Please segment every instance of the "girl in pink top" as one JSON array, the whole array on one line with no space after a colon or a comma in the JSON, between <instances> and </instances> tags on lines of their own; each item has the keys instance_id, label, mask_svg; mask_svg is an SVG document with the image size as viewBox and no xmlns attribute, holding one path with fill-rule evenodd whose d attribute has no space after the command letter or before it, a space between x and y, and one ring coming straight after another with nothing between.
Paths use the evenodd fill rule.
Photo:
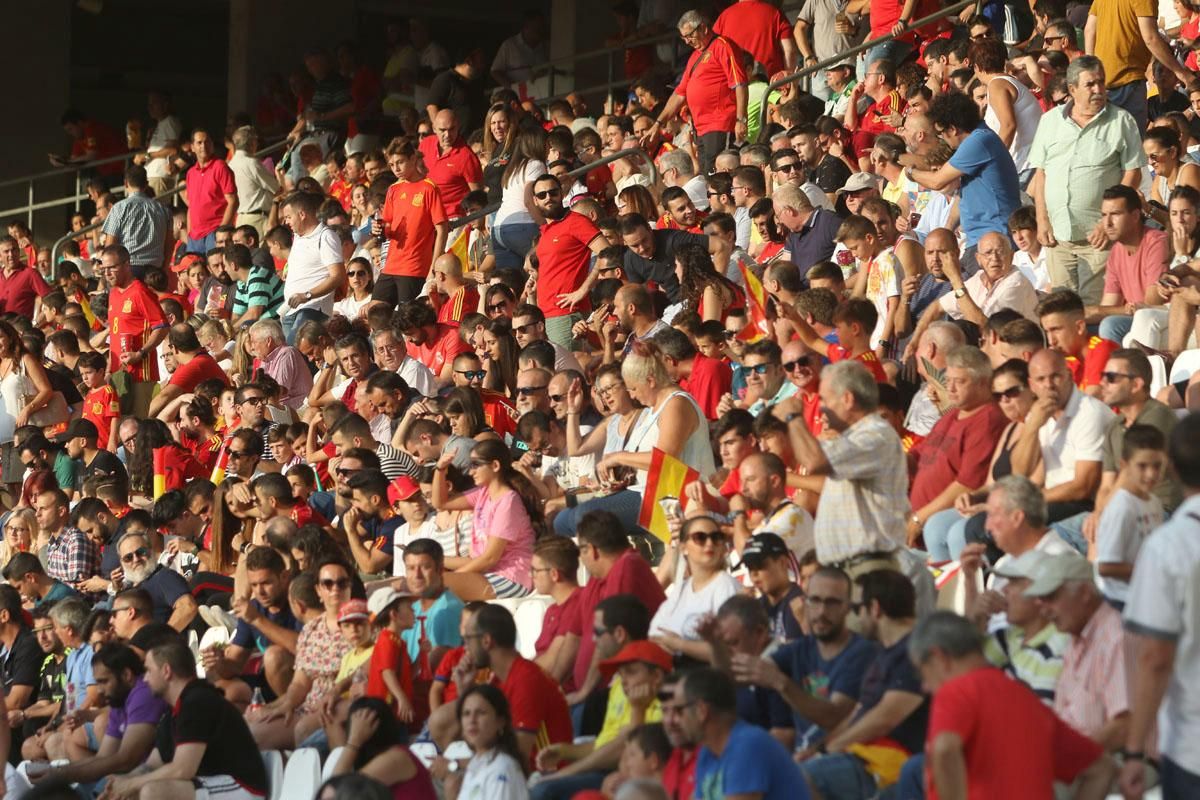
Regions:
<instances>
[{"instance_id":1,"label":"girl in pink top","mask_svg":"<svg viewBox=\"0 0 1200 800\"><path fill-rule=\"evenodd\" d=\"M453 459L453 453L444 453L437 463L432 490L432 504L439 510L470 510L474 514L470 557L445 558L447 587L464 602L526 596L532 592L531 563L533 545L540 531L544 530L544 521L537 496L528 480L514 470L508 448L499 439L488 439L477 443L471 451L469 471L476 487L462 494L451 494L446 474Z\"/></svg>"}]
</instances>

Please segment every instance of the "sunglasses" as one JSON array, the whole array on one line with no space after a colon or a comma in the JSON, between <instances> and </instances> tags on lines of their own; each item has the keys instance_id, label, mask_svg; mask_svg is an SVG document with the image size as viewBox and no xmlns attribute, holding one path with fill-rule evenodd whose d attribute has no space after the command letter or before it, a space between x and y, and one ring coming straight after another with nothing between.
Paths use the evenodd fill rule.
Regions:
<instances>
[{"instance_id":1,"label":"sunglasses","mask_svg":"<svg viewBox=\"0 0 1200 800\"><path fill-rule=\"evenodd\" d=\"M1015 385L1005 390L992 393L994 401L998 402L1003 399L1016 399L1023 392L1025 387L1019 385Z\"/></svg>"},{"instance_id":2,"label":"sunglasses","mask_svg":"<svg viewBox=\"0 0 1200 800\"><path fill-rule=\"evenodd\" d=\"M503 302L492 305L485 306L487 311L493 312L497 312L502 311L506 309L506 303Z\"/></svg>"},{"instance_id":3,"label":"sunglasses","mask_svg":"<svg viewBox=\"0 0 1200 800\"><path fill-rule=\"evenodd\" d=\"M249 397L243 399L242 404L246 404L261 405L265 402L265 397L259 396Z\"/></svg>"},{"instance_id":4,"label":"sunglasses","mask_svg":"<svg viewBox=\"0 0 1200 800\"><path fill-rule=\"evenodd\" d=\"M523 334L530 331L535 328L539 324L536 322L532 322L524 325L514 327L513 329L514 333L521 333ZM614 269L616 268L600 268L600 272L606 271L608 269Z\"/></svg>"},{"instance_id":5,"label":"sunglasses","mask_svg":"<svg viewBox=\"0 0 1200 800\"><path fill-rule=\"evenodd\" d=\"M481 369L479 370L456 370L457 373L465 376L469 380L483 380L486 376L486 371Z\"/></svg>"},{"instance_id":6,"label":"sunglasses","mask_svg":"<svg viewBox=\"0 0 1200 800\"><path fill-rule=\"evenodd\" d=\"M748 372L752 372L758 375L765 375L770 369L772 365L768 363L760 364L750 367L751 366L744 367Z\"/></svg>"},{"instance_id":7,"label":"sunglasses","mask_svg":"<svg viewBox=\"0 0 1200 800\"><path fill-rule=\"evenodd\" d=\"M366 277L368 273L364 271L358 270L350 271L346 274L351 278L358 277Z\"/></svg>"},{"instance_id":8,"label":"sunglasses","mask_svg":"<svg viewBox=\"0 0 1200 800\"><path fill-rule=\"evenodd\" d=\"M227 453L229 460L239 459L251 455L246 451L238 451L228 450Z\"/></svg>"},{"instance_id":9,"label":"sunglasses","mask_svg":"<svg viewBox=\"0 0 1200 800\"><path fill-rule=\"evenodd\" d=\"M714 544L724 544L727 538L725 534L717 529L710 531L698 531L690 533L688 537L689 541L696 544L701 545L711 542Z\"/></svg>"},{"instance_id":10,"label":"sunglasses","mask_svg":"<svg viewBox=\"0 0 1200 800\"><path fill-rule=\"evenodd\" d=\"M1130 379L1136 376L1130 374L1111 371L1105 371L1100 375L1105 383L1115 383L1122 379Z\"/></svg>"},{"instance_id":11,"label":"sunglasses","mask_svg":"<svg viewBox=\"0 0 1200 800\"><path fill-rule=\"evenodd\" d=\"M147 547L141 547L120 557L122 563L130 563L147 559L151 553Z\"/></svg>"},{"instance_id":12,"label":"sunglasses","mask_svg":"<svg viewBox=\"0 0 1200 800\"><path fill-rule=\"evenodd\" d=\"M781 164L776 167L776 172L787 172L789 173L797 169L799 165L795 162L790 162L785 164Z\"/></svg>"},{"instance_id":13,"label":"sunglasses","mask_svg":"<svg viewBox=\"0 0 1200 800\"><path fill-rule=\"evenodd\" d=\"M488 466L491 462L485 460L473 459L469 459L469 469L475 469L484 466Z\"/></svg>"},{"instance_id":14,"label":"sunglasses","mask_svg":"<svg viewBox=\"0 0 1200 800\"><path fill-rule=\"evenodd\" d=\"M543 386L525 387L518 387L516 391L520 396L530 396L547 389L547 385L541 385Z\"/></svg>"},{"instance_id":15,"label":"sunglasses","mask_svg":"<svg viewBox=\"0 0 1200 800\"><path fill-rule=\"evenodd\" d=\"M319 582L322 587L328 591L339 590L344 590L350 587L350 580L347 578L340 578L336 579L321 579Z\"/></svg>"},{"instance_id":16,"label":"sunglasses","mask_svg":"<svg viewBox=\"0 0 1200 800\"><path fill-rule=\"evenodd\" d=\"M356 474L362 470L357 468L352 468L338 467L335 471L337 475L344 477Z\"/></svg>"},{"instance_id":17,"label":"sunglasses","mask_svg":"<svg viewBox=\"0 0 1200 800\"><path fill-rule=\"evenodd\" d=\"M544 199L561 196L561 190L554 189L537 192L532 193L536 199Z\"/></svg>"},{"instance_id":18,"label":"sunglasses","mask_svg":"<svg viewBox=\"0 0 1200 800\"><path fill-rule=\"evenodd\" d=\"M786 362L782 365L785 372L802 371L811 372L812 368L805 357L804 358Z\"/></svg>"},{"instance_id":19,"label":"sunglasses","mask_svg":"<svg viewBox=\"0 0 1200 800\"><path fill-rule=\"evenodd\" d=\"M724 330L724 337L731 340L736 338L740 332L736 331Z\"/></svg>"}]
</instances>

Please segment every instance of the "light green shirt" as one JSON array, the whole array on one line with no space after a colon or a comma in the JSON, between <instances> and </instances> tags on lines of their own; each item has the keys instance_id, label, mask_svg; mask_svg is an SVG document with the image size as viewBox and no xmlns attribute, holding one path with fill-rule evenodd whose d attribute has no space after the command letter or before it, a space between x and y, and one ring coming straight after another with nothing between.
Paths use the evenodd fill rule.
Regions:
<instances>
[{"instance_id":1,"label":"light green shirt","mask_svg":"<svg viewBox=\"0 0 1200 800\"><path fill-rule=\"evenodd\" d=\"M1071 242L1083 241L1099 221L1102 195L1106 189L1119 183L1125 171L1143 168L1146 164L1137 123L1129 113L1110 103L1082 129L1070 116L1072 103L1068 102L1061 109L1053 109L1042 116L1030 151L1029 164L1045 171L1045 204L1056 240Z\"/></svg>"}]
</instances>

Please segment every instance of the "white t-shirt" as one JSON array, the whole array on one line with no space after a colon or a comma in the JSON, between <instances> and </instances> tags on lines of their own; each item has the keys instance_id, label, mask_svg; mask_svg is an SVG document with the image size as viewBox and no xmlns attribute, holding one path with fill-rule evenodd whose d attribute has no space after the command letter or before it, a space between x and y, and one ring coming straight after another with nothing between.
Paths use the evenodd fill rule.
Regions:
<instances>
[{"instance_id":1,"label":"white t-shirt","mask_svg":"<svg viewBox=\"0 0 1200 800\"><path fill-rule=\"evenodd\" d=\"M147 143L147 151L154 151L160 150L172 141L178 143L182 136L182 125L174 115L169 115L157 122L153 131ZM170 162L167 157L150 159L146 164L147 178L165 178L170 176Z\"/></svg>"},{"instance_id":2,"label":"white t-shirt","mask_svg":"<svg viewBox=\"0 0 1200 800\"><path fill-rule=\"evenodd\" d=\"M333 306L334 313L342 316L351 321L356 320L362 308L372 301L372 296L368 294L366 297L361 300L355 299L351 293L343 300L335 302Z\"/></svg>"},{"instance_id":3,"label":"white t-shirt","mask_svg":"<svg viewBox=\"0 0 1200 800\"><path fill-rule=\"evenodd\" d=\"M1156 495L1152 494L1145 500L1122 488L1117 488L1100 516L1097 529L1097 544L1096 563L1135 563L1144 542L1151 532L1162 523L1164 512L1161 501ZM1103 577L1097 574L1096 583L1105 597L1123 603L1128 599L1129 583L1118 579Z\"/></svg>"},{"instance_id":4,"label":"white t-shirt","mask_svg":"<svg viewBox=\"0 0 1200 800\"><path fill-rule=\"evenodd\" d=\"M1033 259L1027 252L1019 250L1013 254L1013 265L1022 273L1038 292L1050 292L1051 286L1047 264L1048 248L1043 247L1039 252L1037 259Z\"/></svg>"},{"instance_id":5,"label":"white t-shirt","mask_svg":"<svg viewBox=\"0 0 1200 800\"><path fill-rule=\"evenodd\" d=\"M519 173L515 173L504 186L501 204L498 210L494 225L522 223L533 223L534 221L525 204L525 188L528 183L543 174L547 172L545 163L539 160L527 162L524 167Z\"/></svg>"},{"instance_id":6,"label":"white t-shirt","mask_svg":"<svg viewBox=\"0 0 1200 800\"><path fill-rule=\"evenodd\" d=\"M468 762L459 794L459 800L528 800L529 796L527 781L517 761L508 754L493 750L483 754L477 754Z\"/></svg>"},{"instance_id":7,"label":"white t-shirt","mask_svg":"<svg viewBox=\"0 0 1200 800\"><path fill-rule=\"evenodd\" d=\"M740 592L741 588L736 579L728 572L723 572L710 581L702 590L695 591L691 577L682 583L674 583L668 591L666 599L655 614L650 625L650 636L658 635L665 631L677 634L686 639L698 639L695 628L706 614L714 614L727 599Z\"/></svg>"},{"instance_id":8,"label":"white t-shirt","mask_svg":"<svg viewBox=\"0 0 1200 800\"><path fill-rule=\"evenodd\" d=\"M308 235L295 235L288 260L287 277L284 288L285 301L282 316L289 316L304 308L318 310L327 315L333 312L333 292L328 293L292 308L286 302L289 297L309 291L327 279L332 265L343 263L341 245L336 233L321 222Z\"/></svg>"},{"instance_id":9,"label":"white t-shirt","mask_svg":"<svg viewBox=\"0 0 1200 800\"><path fill-rule=\"evenodd\" d=\"M396 371L399 376L404 379L408 386L425 397L433 397L436 393L435 378L431 370L421 362L406 354Z\"/></svg>"}]
</instances>

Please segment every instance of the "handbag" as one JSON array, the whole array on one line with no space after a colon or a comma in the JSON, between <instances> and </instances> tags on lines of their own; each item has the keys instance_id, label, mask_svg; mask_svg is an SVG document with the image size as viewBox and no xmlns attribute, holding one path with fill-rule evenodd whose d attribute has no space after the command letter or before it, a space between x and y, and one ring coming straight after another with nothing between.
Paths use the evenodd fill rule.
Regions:
<instances>
[{"instance_id":1,"label":"handbag","mask_svg":"<svg viewBox=\"0 0 1200 800\"><path fill-rule=\"evenodd\" d=\"M61 391L54 391L49 402L42 408L30 415L28 424L43 428L68 422L70 417L70 410ZM23 406L27 406L37 394L37 390L28 374L22 361L20 371L22 383L21 390L21 395Z\"/></svg>"}]
</instances>

